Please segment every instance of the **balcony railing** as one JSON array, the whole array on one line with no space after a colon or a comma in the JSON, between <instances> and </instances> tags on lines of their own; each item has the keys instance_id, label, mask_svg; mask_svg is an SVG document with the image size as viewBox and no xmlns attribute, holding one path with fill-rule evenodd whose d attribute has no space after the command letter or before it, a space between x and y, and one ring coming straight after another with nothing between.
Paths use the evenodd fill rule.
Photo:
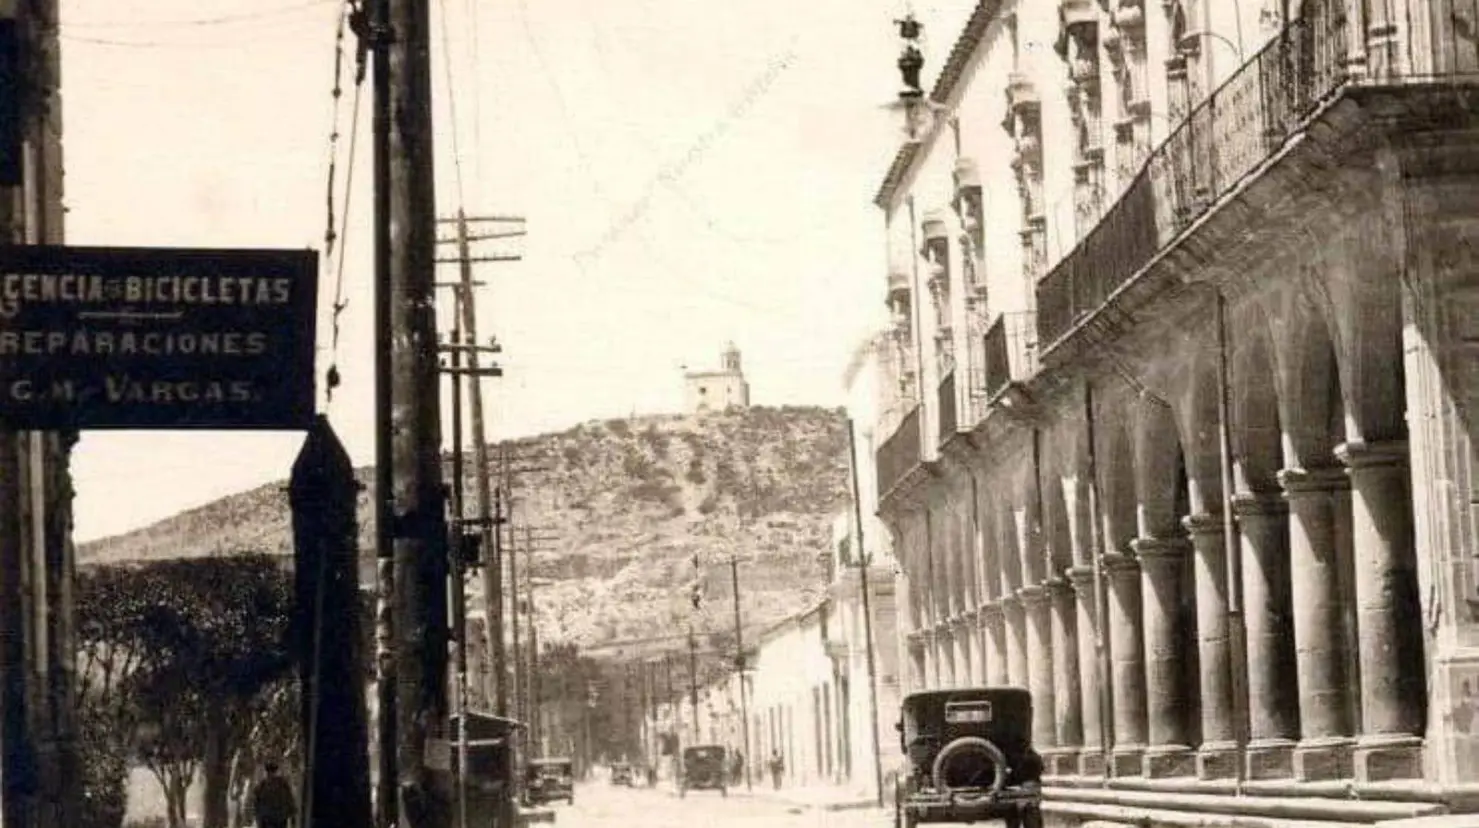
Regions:
<instances>
[{"instance_id":1,"label":"balcony railing","mask_svg":"<svg viewBox=\"0 0 1479 828\"><path fill-rule=\"evenodd\" d=\"M1038 330L1043 350L1049 350L1149 262L1152 258L1274 152L1345 82L1346 22L1326 12L1290 24L1195 109L1163 143L1152 152L1129 187L1093 230L1037 284ZM1436 62L1444 63L1439 46L1453 34L1434 34ZM1457 71L1447 66L1445 75Z\"/></svg>"},{"instance_id":2,"label":"balcony railing","mask_svg":"<svg viewBox=\"0 0 1479 828\"><path fill-rule=\"evenodd\" d=\"M952 370L947 373L937 389L937 394L939 417L939 443L942 445L953 437L958 429L959 417L956 399L956 371Z\"/></svg>"},{"instance_id":3,"label":"balcony railing","mask_svg":"<svg viewBox=\"0 0 1479 828\"><path fill-rule=\"evenodd\" d=\"M920 406L916 405L902 420L893 434L878 448L876 460L877 466L878 490L880 496L885 495L913 469L922 460L919 422Z\"/></svg>"},{"instance_id":4,"label":"balcony railing","mask_svg":"<svg viewBox=\"0 0 1479 828\"><path fill-rule=\"evenodd\" d=\"M1036 314L1030 311L1002 313L987 331L984 338L985 378L984 392L988 402L1000 395L1011 383L1024 381L1035 374L1037 345Z\"/></svg>"}]
</instances>

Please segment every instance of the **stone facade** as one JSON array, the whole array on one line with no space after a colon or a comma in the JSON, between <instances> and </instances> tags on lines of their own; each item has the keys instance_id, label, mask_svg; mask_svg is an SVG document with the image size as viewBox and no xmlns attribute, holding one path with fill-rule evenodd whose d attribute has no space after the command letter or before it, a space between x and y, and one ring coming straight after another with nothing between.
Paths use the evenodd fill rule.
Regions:
<instances>
[{"instance_id":1,"label":"stone facade","mask_svg":"<svg viewBox=\"0 0 1479 828\"><path fill-rule=\"evenodd\" d=\"M687 413L722 411L734 408L747 408L750 403L750 390L742 369L740 352L733 342L727 344L721 355L721 365L718 371L697 371L685 372L685 405Z\"/></svg>"},{"instance_id":2,"label":"stone facade","mask_svg":"<svg viewBox=\"0 0 1479 828\"><path fill-rule=\"evenodd\" d=\"M1479 403L1479 211L1471 8L1443 0L1239 2L1200 0L981 1L936 78L932 129L901 148L876 199L888 218L887 300L896 320L885 365L893 393L876 422L879 506L901 568L898 584L904 691L986 683L1024 686L1034 693L1033 737L1051 772L1047 811L1056 822L1229 825L1248 817L1360 823L1476 808L1479 750L1479 490L1474 473Z\"/></svg>"}]
</instances>

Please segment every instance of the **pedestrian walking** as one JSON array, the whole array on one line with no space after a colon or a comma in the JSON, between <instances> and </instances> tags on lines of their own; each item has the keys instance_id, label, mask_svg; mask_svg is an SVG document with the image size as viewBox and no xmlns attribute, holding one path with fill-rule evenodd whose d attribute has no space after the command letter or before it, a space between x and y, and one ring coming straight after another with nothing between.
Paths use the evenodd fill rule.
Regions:
<instances>
[{"instance_id":1,"label":"pedestrian walking","mask_svg":"<svg viewBox=\"0 0 1479 828\"><path fill-rule=\"evenodd\" d=\"M775 750L769 762L769 768L773 782L773 787L778 790L781 786L782 777L784 770L784 761L779 750Z\"/></svg>"},{"instance_id":2,"label":"pedestrian walking","mask_svg":"<svg viewBox=\"0 0 1479 828\"><path fill-rule=\"evenodd\" d=\"M258 828L287 828L296 817L296 801L292 788L286 779L280 774L278 764L274 761L267 761L264 767L265 774L253 790L251 798L252 811Z\"/></svg>"}]
</instances>

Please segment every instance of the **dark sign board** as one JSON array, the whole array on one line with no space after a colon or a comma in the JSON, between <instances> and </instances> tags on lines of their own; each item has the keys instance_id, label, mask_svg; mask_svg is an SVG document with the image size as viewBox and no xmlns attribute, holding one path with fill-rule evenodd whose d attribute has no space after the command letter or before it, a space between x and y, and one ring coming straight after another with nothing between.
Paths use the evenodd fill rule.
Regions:
<instances>
[{"instance_id":1,"label":"dark sign board","mask_svg":"<svg viewBox=\"0 0 1479 828\"><path fill-rule=\"evenodd\" d=\"M259 430L307 428L314 414L314 356L318 255L312 250L219 250L168 248L106 248L13 245L0 247L0 426L16 429L198 429Z\"/></svg>"}]
</instances>

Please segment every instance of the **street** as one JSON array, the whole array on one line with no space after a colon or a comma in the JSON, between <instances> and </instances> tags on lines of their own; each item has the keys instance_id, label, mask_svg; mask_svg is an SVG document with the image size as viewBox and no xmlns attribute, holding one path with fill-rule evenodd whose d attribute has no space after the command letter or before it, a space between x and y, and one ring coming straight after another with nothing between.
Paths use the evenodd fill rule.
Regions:
<instances>
[{"instance_id":1,"label":"street","mask_svg":"<svg viewBox=\"0 0 1479 828\"><path fill-rule=\"evenodd\" d=\"M554 806L556 828L624 828L629 825L644 828L835 828L880 828L893 822L877 809L852 810L832 812L801 807L732 790L726 798L713 791L695 791L680 799L667 785L653 789L614 787L602 780L577 785L575 806Z\"/></svg>"}]
</instances>

